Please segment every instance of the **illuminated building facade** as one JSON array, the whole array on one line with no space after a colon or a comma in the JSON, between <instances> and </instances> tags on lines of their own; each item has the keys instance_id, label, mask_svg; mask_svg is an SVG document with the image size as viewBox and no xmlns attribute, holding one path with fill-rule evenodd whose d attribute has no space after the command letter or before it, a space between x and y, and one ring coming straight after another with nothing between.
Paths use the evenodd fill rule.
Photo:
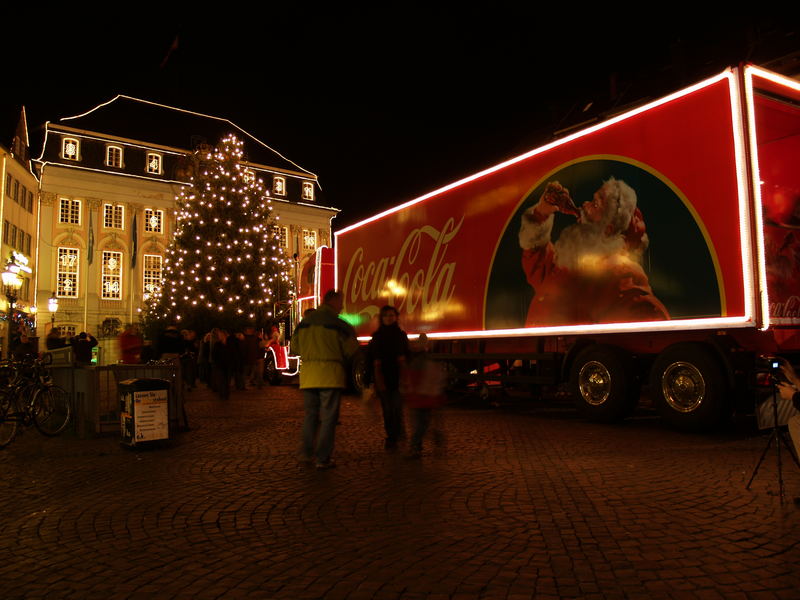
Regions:
<instances>
[{"instance_id":1,"label":"illuminated building facade","mask_svg":"<svg viewBox=\"0 0 800 600\"><path fill-rule=\"evenodd\" d=\"M40 310L46 311L48 298L54 294L60 299L56 325L66 334L87 330L102 340L115 337L126 323L136 323L146 295L159 285L167 248L175 228L175 196L197 168L192 156L197 149L214 146L230 132L244 140L245 166L264 182L271 195L284 252L295 261L298 276L319 246L331 244L331 219L339 211L319 204L317 177L227 120L124 96L120 96L83 114L47 123L43 151L38 160L41 177L41 244L37 299ZM116 344L105 344L103 362L116 362Z\"/></svg>"},{"instance_id":2,"label":"illuminated building facade","mask_svg":"<svg viewBox=\"0 0 800 600\"><path fill-rule=\"evenodd\" d=\"M29 153L29 142L25 112L23 108L9 149L0 144L0 175L2 183L0 189L0 221L3 225L0 235L0 269L5 269L6 263L11 255L20 268L18 274L22 281L20 289L16 292L18 317L27 322L33 323L35 284L36 262L38 243L37 229L38 215L38 193L39 183L32 168ZM2 306L2 340L7 340L8 314L9 312L5 295L0 293L0 302ZM27 333L34 333L27 324L24 328ZM44 308L46 313L47 303L45 298ZM7 355L4 347L3 356Z\"/></svg>"}]
</instances>

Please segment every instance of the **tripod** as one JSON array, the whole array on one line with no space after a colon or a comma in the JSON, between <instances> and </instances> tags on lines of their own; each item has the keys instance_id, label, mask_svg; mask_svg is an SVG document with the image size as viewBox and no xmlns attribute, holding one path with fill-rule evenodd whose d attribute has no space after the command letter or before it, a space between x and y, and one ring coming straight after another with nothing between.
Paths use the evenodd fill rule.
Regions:
<instances>
[{"instance_id":1,"label":"tripod","mask_svg":"<svg viewBox=\"0 0 800 600\"><path fill-rule=\"evenodd\" d=\"M798 468L800 468L800 462L795 454L793 449L786 437L786 432L779 425L778 421L777 382L776 378L772 375L772 405L773 421L772 430L768 441L754 469L750 479L745 487L748 491L767 453L774 442L776 454L780 502L783 503L785 498L784 484L782 470L781 445L784 444L786 450Z\"/></svg>"}]
</instances>

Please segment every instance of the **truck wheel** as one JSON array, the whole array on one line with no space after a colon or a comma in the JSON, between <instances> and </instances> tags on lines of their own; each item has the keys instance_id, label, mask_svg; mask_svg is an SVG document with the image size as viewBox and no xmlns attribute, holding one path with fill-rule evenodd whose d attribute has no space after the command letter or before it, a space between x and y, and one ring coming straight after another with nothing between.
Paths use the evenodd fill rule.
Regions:
<instances>
[{"instance_id":1,"label":"truck wheel","mask_svg":"<svg viewBox=\"0 0 800 600\"><path fill-rule=\"evenodd\" d=\"M358 351L353 358L351 362L351 371L350 376L352 389L360 395L367 387L367 361L364 352Z\"/></svg>"},{"instance_id":2,"label":"truck wheel","mask_svg":"<svg viewBox=\"0 0 800 600\"><path fill-rule=\"evenodd\" d=\"M601 422L610 422L622 419L629 415L638 400L639 386L632 359L628 353L619 348L603 345L593 345L581 350L571 367L570 386L578 408L589 420Z\"/></svg>"},{"instance_id":3,"label":"truck wheel","mask_svg":"<svg viewBox=\"0 0 800 600\"><path fill-rule=\"evenodd\" d=\"M727 400L729 389L722 365L711 349L700 343L680 343L666 348L657 358L652 368L650 378L650 388L653 399L663 419L674 427L688 431L697 431L712 428L720 423L726 415L729 409Z\"/></svg>"}]
</instances>

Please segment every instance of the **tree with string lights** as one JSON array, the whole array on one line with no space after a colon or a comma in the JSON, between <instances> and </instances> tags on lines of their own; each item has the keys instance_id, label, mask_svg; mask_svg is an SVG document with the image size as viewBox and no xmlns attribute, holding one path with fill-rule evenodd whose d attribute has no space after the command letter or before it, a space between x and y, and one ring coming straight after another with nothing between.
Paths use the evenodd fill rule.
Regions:
<instances>
[{"instance_id":1,"label":"tree with string lights","mask_svg":"<svg viewBox=\"0 0 800 600\"><path fill-rule=\"evenodd\" d=\"M291 284L288 264L275 233L271 200L263 182L241 164L243 156L242 141L230 134L214 149L195 152L195 167L190 186L182 189L176 198L177 208L176 231L165 258L161 289L145 290L148 295L144 318L146 326L174 324L204 332L214 326L235 330L250 324L262 326L273 317L273 307L281 299L287 299Z\"/></svg>"}]
</instances>

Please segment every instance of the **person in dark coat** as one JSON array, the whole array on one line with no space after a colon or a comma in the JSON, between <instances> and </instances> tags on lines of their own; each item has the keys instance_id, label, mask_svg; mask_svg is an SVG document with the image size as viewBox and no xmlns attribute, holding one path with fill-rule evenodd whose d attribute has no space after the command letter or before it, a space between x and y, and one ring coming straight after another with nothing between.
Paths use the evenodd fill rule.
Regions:
<instances>
[{"instance_id":1,"label":"person in dark coat","mask_svg":"<svg viewBox=\"0 0 800 600\"><path fill-rule=\"evenodd\" d=\"M218 328L214 328L211 333L211 350L210 354L211 362L213 387L221 400L228 400L230 391L229 385L230 375L230 359L229 352L226 346L228 336L226 332Z\"/></svg>"},{"instance_id":2,"label":"person in dark coat","mask_svg":"<svg viewBox=\"0 0 800 600\"><path fill-rule=\"evenodd\" d=\"M176 359L183 353L185 345L183 338L175 325L169 325L159 338L158 343L158 350L161 359Z\"/></svg>"},{"instance_id":3,"label":"person in dark coat","mask_svg":"<svg viewBox=\"0 0 800 600\"><path fill-rule=\"evenodd\" d=\"M13 351L13 359L20 361L37 357L38 355L38 350L35 344L25 333L21 334L19 342Z\"/></svg>"},{"instance_id":4,"label":"person in dark coat","mask_svg":"<svg viewBox=\"0 0 800 600\"><path fill-rule=\"evenodd\" d=\"M381 402L386 435L385 446L386 450L396 450L399 439L405 437L405 433L402 397L400 391L400 374L409 350L408 338L405 332L399 327L397 310L392 306L384 306L380 311L380 325L373 335L368 347L369 357L372 364L375 389Z\"/></svg>"},{"instance_id":5,"label":"person in dark coat","mask_svg":"<svg viewBox=\"0 0 800 600\"><path fill-rule=\"evenodd\" d=\"M68 344L67 340L61 336L60 332L57 328L53 327L47 335L46 338L46 346L47 350L52 350L60 348L66 347Z\"/></svg>"},{"instance_id":6,"label":"person in dark coat","mask_svg":"<svg viewBox=\"0 0 800 600\"><path fill-rule=\"evenodd\" d=\"M92 357L92 348L98 345L97 339L87 332L82 332L71 339L70 343L72 347L76 363L86 365L91 365Z\"/></svg>"}]
</instances>

